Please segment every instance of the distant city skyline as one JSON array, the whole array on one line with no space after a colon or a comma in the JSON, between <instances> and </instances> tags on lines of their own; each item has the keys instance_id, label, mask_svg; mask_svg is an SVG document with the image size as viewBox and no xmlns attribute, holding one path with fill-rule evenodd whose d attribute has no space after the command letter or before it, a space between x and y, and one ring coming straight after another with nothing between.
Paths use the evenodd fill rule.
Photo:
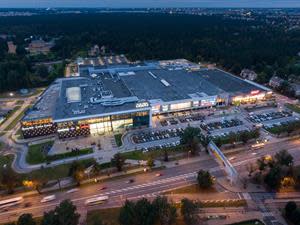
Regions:
<instances>
[{"instance_id":1,"label":"distant city skyline","mask_svg":"<svg viewBox=\"0 0 300 225\"><path fill-rule=\"evenodd\" d=\"M98 7L121 8L131 8L166 7L244 7L267 8L279 8L283 7L288 8L300 7L300 0L0 0L0 8L43 8L52 7L56 8L61 7Z\"/></svg>"}]
</instances>

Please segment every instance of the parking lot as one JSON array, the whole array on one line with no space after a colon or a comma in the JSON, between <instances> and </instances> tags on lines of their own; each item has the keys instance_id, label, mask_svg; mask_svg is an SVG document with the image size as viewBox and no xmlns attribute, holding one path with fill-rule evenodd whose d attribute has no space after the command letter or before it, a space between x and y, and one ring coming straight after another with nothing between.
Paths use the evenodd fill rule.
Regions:
<instances>
[{"instance_id":1,"label":"parking lot","mask_svg":"<svg viewBox=\"0 0 300 225\"><path fill-rule=\"evenodd\" d=\"M185 123L199 121L203 121L205 118L205 116L201 114L197 113L199 114L182 114L178 116L171 118L164 118L160 120L161 127L162 126L175 125L179 123Z\"/></svg>"},{"instance_id":2,"label":"parking lot","mask_svg":"<svg viewBox=\"0 0 300 225\"><path fill-rule=\"evenodd\" d=\"M135 144L139 144L149 142L155 141L172 138L180 136L184 129L182 128L172 128L174 129L160 130L154 131L142 132L138 134L132 136L132 139Z\"/></svg>"},{"instance_id":3,"label":"parking lot","mask_svg":"<svg viewBox=\"0 0 300 225\"><path fill-rule=\"evenodd\" d=\"M263 127L267 129L270 128L278 126L286 125L290 123L292 123L296 121L299 121L299 118L298 117L290 116L292 117L282 118L270 121L267 121L263 123Z\"/></svg>"},{"instance_id":4,"label":"parking lot","mask_svg":"<svg viewBox=\"0 0 300 225\"><path fill-rule=\"evenodd\" d=\"M248 128L244 126L239 126L241 127L236 127L236 128L229 131L222 131L214 133L210 135L209 136L213 138L224 137L228 136L231 133L236 133L244 131L250 131L250 128Z\"/></svg>"},{"instance_id":5,"label":"parking lot","mask_svg":"<svg viewBox=\"0 0 300 225\"><path fill-rule=\"evenodd\" d=\"M280 111L273 111L271 112L267 112L258 114L254 114L254 113L249 115L249 120L254 123L263 123L272 120L277 120L282 118L291 117L293 113L285 111L278 112Z\"/></svg>"},{"instance_id":6,"label":"parking lot","mask_svg":"<svg viewBox=\"0 0 300 225\"><path fill-rule=\"evenodd\" d=\"M204 122L200 124L200 127L204 130L208 132L215 131L213 130L220 129L229 128L243 125L243 122L241 120L237 119L228 119L230 120L215 121L217 122L206 123Z\"/></svg>"}]
</instances>

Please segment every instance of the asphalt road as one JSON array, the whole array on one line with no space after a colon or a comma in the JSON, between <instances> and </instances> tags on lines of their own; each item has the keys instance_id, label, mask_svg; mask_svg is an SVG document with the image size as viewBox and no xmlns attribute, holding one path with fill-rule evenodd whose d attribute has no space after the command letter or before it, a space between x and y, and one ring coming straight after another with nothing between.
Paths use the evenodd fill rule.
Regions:
<instances>
[{"instance_id":1,"label":"asphalt road","mask_svg":"<svg viewBox=\"0 0 300 225\"><path fill-rule=\"evenodd\" d=\"M77 207L79 212L84 214L86 212L87 208L84 203L88 199L100 195L109 195L109 201L102 205L90 207L88 209L119 206L127 199L135 199L144 197L151 198L167 190L173 189L190 184L195 183L196 172L200 169L210 170L215 177L222 177L224 176L223 172L214 159L210 159L210 160L183 165L179 165L176 167L165 169L161 171L149 172L125 178L112 180L102 183L82 187L76 192L68 194L65 192L56 192L56 201L45 203L40 203L40 200L46 195L34 196L25 198L25 202L18 206L9 209L9 211L0 213L0 221L6 222L16 220L18 216L24 213L31 213L35 216L42 216L44 212L52 209L64 199L71 199ZM246 172L246 165L255 161L262 156L268 154L274 154L278 151L284 149L288 149L295 159L296 164L300 164L300 153L299 148L300 144L300 140L295 140L291 141L287 141L267 144L264 149L256 150L257 154L253 156L252 151L246 151L238 154L232 162L239 173ZM24 209L24 203L30 202L32 206ZM131 183L127 183L130 178L134 178L135 182ZM160 172L164 175L158 177L155 175ZM232 198L237 198L236 194L232 193ZM101 190L103 186L106 190Z\"/></svg>"}]
</instances>

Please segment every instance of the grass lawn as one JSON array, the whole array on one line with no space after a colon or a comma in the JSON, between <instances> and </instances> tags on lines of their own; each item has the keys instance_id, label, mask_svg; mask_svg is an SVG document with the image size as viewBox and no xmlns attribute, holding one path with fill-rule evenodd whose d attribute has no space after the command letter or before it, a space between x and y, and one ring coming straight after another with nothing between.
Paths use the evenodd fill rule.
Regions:
<instances>
[{"instance_id":1,"label":"grass lawn","mask_svg":"<svg viewBox=\"0 0 300 225\"><path fill-rule=\"evenodd\" d=\"M294 104L290 104L288 103L284 105L286 106L286 107L291 110L297 113L300 113L300 106Z\"/></svg>"},{"instance_id":2,"label":"grass lawn","mask_svg":"<svg viewBox=\"0 0 300 225\"><path fill-rule=\"evenodd\" d=\"M45 177L50 180L55 180L59 178L63 178L68 176L69 170L69 169L71 165L70 163L68 164L64 164L60 165L50 168L46 168L38 170L33 171L29 173L23 174L19 174L20 180L31 179L34 177L41 177L41 176ZM12 161L13 161L14 157L13 155L8 155L4 156L0 156L0 167L3 167L3 165L11 165ZM86 167L90 165L93 161L93 159L87 159L85 160L81 160L80 162Z\"/></svg>"},{"instance_id":3,"label":"grass lawn","mask_svg":"<svg viewBox=\"0 0 300 225\"><path fill-rule=\"evenodd\" d=\"M54 142L55 141L49 141L40 144L30 145L28 148L28 154L26 155L26 159L27 163L32 164L37 164L41 163L46 162L46 154L43 152L45 147L49 146L50 149L53 146Z\"/></svg>"},{"instance_id":4,"label":"grass lawn","mask_svg":"<svg viewBox=\"0 0 300 225\"><path fill-rule=\"evenodd\" d=\"M22 105L24 102L24 100L17 100L16 103L16 105Z\"/></svg>"},{"instance_id":5,"label":"grass lawn","mask_svg":"<svg viewBox=\"0 0 300 225\"><path fill-rule=\"evenodd\" d=\"M21 108L21 106L16 106L10 111L9 111L5 118L1 123L3 123L12 116L15 112Z\"/></svg>"},{"instance_id":6,"label":"grass lawn","mask_svg":"<svg viewBox=\"0 0 300 225\"><path fill-rule=\"evenodd\" d=\"M122 156L126 158L126 159L141 160L146 160L150 157L155 158L163 157L165 150L166 149L156 149L158 150L149 151L144 153L140 150L136 150L128 152L122 153ZM184 149L184 146L180 146L179 144L179 146L168 148L167 147L167 151L169 156L170 157L175 154L184 152L188 152Z\"/></svg>"},{"instance_id":7,"label":"grass lawn","mask_svg":"<svg viewBox=\"0 0 300 225\"><path fill-rule=\"evenodd\" d=\"M12 155L7 155L3 156L0 156L0 165L1 169L6 163L6 165L10 165L12 163L14 156Z\"/></svg>"},{"instance_id":8,"label":"grass lawn","mask_svg":"<svg viewBox=\"0 0 300 225\"><path fill-rule=\"evenodd\" d=\"M164 194L182 194L189 193L187 194L204 193L213 193L218 192L213 188L208 189L204 189L198 188L200 187L196 184L192 184L192 185L185 186L171 191L164 192Z\"/></svg>"},{"instance_id":9,"label":"grass lawn","mask_svg":"<svg viewBox=\"0 0 300 225\"><path fill-rule=\"evenodd\" d=\"M87 225L92 225L97 224L96 221L98 221L100 219L107 225L119 225L118 219L119 217L120 208L110 208L108 209L104 209L89 211L87 213Z\"/></svg>"},{"instance_id":10,"label":"grass lawn","mask_svg":"<svg viewBox=\"0 0 300 225\"><path fill-rule=\"evenodd\" d=\"M122 134L116 134L114 135L115 141L118 147L122 146L122 141L121 137L122 139Z\"/></svg>"},{"instance_id":11,"label":"grass lawn","mask_svg":"<svg viewBox=\"0 0 300 225\"><path fill-rule=\"evenodd\" d=\"M14 128L22 117L23 117L25 112L30 106L27 106L22 112L18 114L14 120L4 129L4 131L8 131Z\"/></svg>"},{"instance_id":12,"label":"grass lawn","mask_svg":"<svg viewBox=\"0 0 300 225\"><path fill-rule=\"evenodd\" d=\"M205 201L200 202L200 207L208 208L215 207L242 207L247 206L247 204L246 200L242 199L238 199L240 200L231 200L220 202L221 201L211 202L203 202Z\"/></svg>"},{"instance_id":13,"label":"grass lawn","mask_svg":"<svg viewBox=\"0 0 300 225\"><path fill-rule=\"evenodd\" d=\"M232 225L264 225L264 223L263 223L259 220L247 220L249 221L245 221L237 223L231 224Z\"/></svg>"},{"instance_id":14,"label":"grass lawn","mask_svg":"<svg viewBox=\"0 0 300 225\"><path fill-rule=\"evenodd\" d=\"M87 225L92 225L97 224L97 220L98 222L100 218L105 225L120 225L118 221L119 216L120 208L109 208L107 209L102 209L90 211L87 212ZM182 216L178 215L177 219L174 225L185 225Z\"/></svg>"},{"instance_id":15,"label":"grass lawn","mask_svg":"<svg viewBox=\"0 0 300 225\"><path fill-rule=\"evenodd\" d=\"M30 164L35 165L33 164L38 164L62 159L72 157L79 156L92 153L93 152L92 148L81 149L77 151L72 151L64 153L51 155L47 155L47 148L51 148L54 143L54 141L50 141L43 143L29 146L28 153L26 157L26 161Z\"/></svg>"}]
</instances>

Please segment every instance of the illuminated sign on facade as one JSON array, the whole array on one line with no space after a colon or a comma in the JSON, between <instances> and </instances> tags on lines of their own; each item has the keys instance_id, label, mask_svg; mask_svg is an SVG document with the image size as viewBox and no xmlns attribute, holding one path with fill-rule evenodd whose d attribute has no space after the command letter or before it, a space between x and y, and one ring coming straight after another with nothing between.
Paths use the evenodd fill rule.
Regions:
<instances>
[{"instance_id":1,"label":"illuminated sign on facade","mask_svg":"<svg viewBox=\"0 0 300 225\"><path fill-rule=\"evenodd\" d=\"M256 95L260 93L260 91L258 90L253 90L253 92L252 90L250 94L252 95Z\"/></svg>"},{"instance_id":2,"label":"illuminated sign on facade","mask_svg":"<svg viewBox=\"0 0 300 225\"><path fill-rule=\"evenodd\" d=\"M149 103L147 102L138 102L140 103L136 103L136 108L140 108L149 107Z\"/></svg>"}]
</instances>

